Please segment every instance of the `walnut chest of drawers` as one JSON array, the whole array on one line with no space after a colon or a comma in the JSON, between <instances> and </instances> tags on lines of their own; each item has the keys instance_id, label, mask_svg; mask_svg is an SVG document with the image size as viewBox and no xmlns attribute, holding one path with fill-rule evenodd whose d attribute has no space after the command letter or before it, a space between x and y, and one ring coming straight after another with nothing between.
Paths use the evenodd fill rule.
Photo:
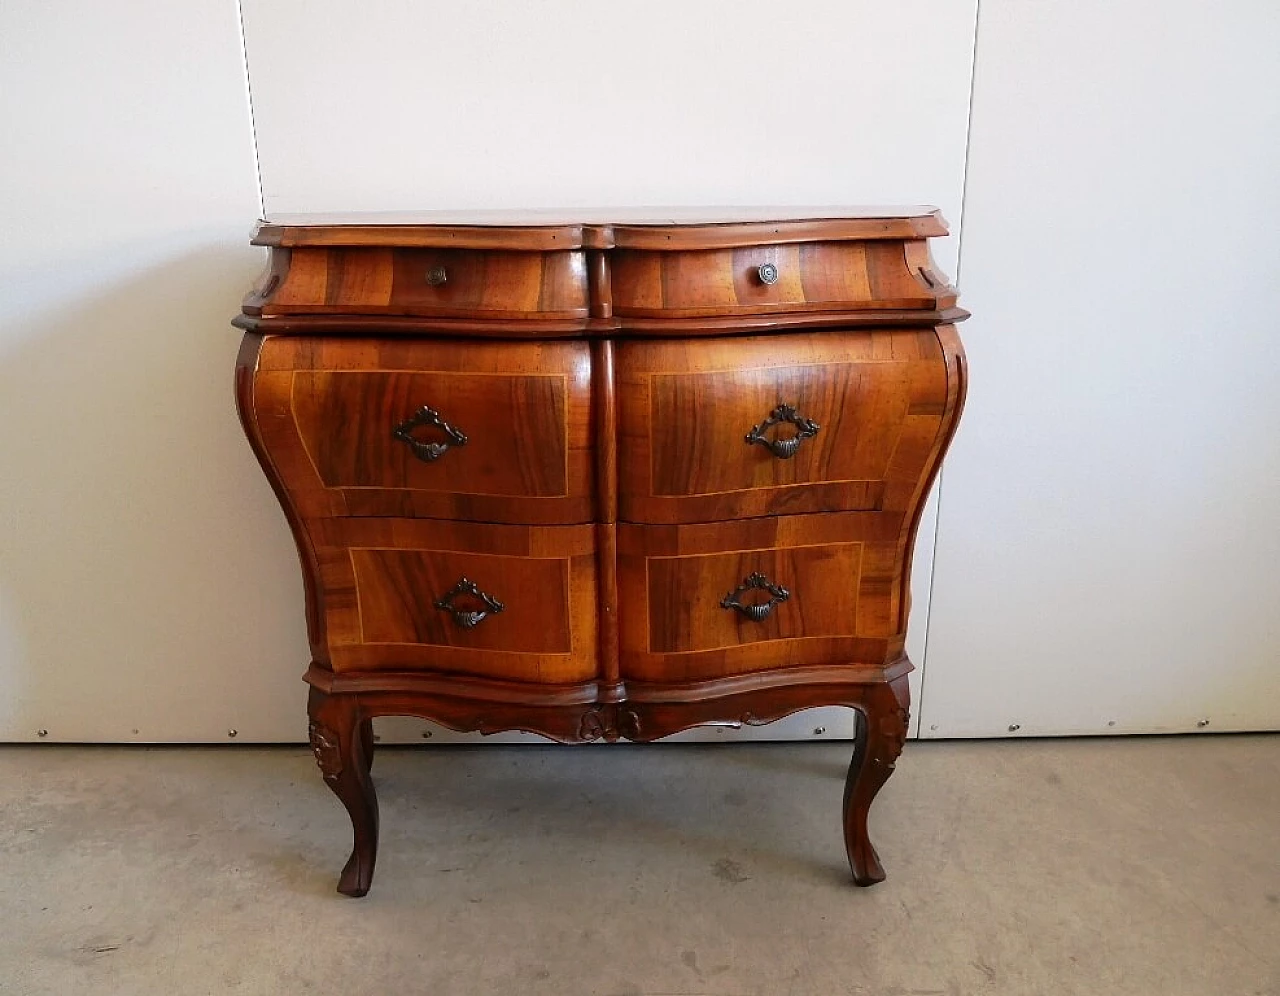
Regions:
<instances>
[{"instance_id":1,"label":"walnut chest of drawers","mask_svg":"<svg viewBox=\"0 0 1280 996\"><path fill-rule=\"evenodd\" d=\"M269 266L235 322L246 331L237 369L237 399L246 434L289 519L302 561L312 662L308 671L311 742L324 779L350 812L355 845L338 890L363 896L372 882L378 831L371 718L412 714L463 731L529 730L566 743L655 739L701 724L765 723L811 706L842 704L859 712L843 815L847 854L858 885L885 877L867 834L867 810L904 746L909 708L905 643L912 545L925 497L956 426L966 387L955 291L931 261L926 239L947 234L938 212L923 208L380 217L284 217L260 224L253 242L271 247Z\"/></svg>"}]
</instances>

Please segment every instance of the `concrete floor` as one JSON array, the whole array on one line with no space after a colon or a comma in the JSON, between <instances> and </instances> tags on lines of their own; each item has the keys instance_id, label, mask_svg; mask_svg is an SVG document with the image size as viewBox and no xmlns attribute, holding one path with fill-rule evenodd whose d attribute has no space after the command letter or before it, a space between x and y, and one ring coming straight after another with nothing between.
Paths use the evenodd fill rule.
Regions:
<instances>
[{"instance_id":1,"label":"concrete floor","mask_svg":"<svg viewBox=\"0 0 1280 996\"><path fill-rule=\"evenodd\" d=\"M304 749L0 748L0 994L389 994L563 996L733 996L1034 994L1255 996L1280 993L1280 736L1104 739L1100 740L912 743L871 816L889 881L868 891L853 888L845 866L838 821L846 744L384 749L374 767L382 802L383 844L373 890L365 900L347 900L331 891L348 848L349 823Z\"/></svg>"}]
</instances>

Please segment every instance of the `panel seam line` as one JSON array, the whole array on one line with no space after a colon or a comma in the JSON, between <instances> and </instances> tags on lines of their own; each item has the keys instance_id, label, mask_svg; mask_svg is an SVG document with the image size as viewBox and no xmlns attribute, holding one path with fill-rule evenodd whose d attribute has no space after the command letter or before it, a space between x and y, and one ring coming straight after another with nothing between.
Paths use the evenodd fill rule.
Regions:
<instances>
[{"instance_id":1,"label":"panel seam line","mask_svg":"<svg viewBox=\"0 0 1280 996\"><path fill-rule=\"evenodd\" d=\"M920 700L916 712L916 740L925 739L925 701L927 686L926 681L935 605L934 599L942 518L943 500L946 466L939 469L936 486L937 499L931 548L927 593L927 605L920 665ZM969 171L971 151L973 113L982 0L975 0L975 12L971 51L971 60L962 179L960 216L957 228L957 256L956 287L963 287L964 234L967 219Z\"/></svg>"},{"instance_id":2,"label":"panel seam line","mask_svg":"<svg viewBox=\"0 0 1280 996\"><path fill-rule=\"evenodd\" d=\"M265 206L260 159L256 131L256 123L243 14L242 0L235 0L237 25L239 37L242 68L249 114L251 147L253 159L259 218L265 218Z\"/></svg>"}]
</instances>

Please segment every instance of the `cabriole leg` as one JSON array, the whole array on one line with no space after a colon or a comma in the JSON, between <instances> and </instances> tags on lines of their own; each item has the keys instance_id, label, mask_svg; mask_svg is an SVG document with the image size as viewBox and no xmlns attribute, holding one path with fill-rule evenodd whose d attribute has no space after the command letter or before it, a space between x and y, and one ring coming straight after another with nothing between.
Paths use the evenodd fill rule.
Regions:
<instances>
[{"instance_id":1,"label":"cabriole leg","mask_svg":"<svg viewBox=\"0 0 1280 996\"><path fill-rule=\"evenodd\" d=\"M378 813L376 795L369 773L370 755L366 750L366 743L371 744L368 721L361 719L357 697L353 695L330 696L313 687L309 694L310 742L324 780L347 809L353 826L354 847L339 880L338 892L355 897L365 896L370 886L375 865L378 837Z\"/></svg>"},{"instance_id":2,"label":"cabriole leg","mask_svg":"<svg viewBox=\"0 0 1280 996\"><path fill-rule=\"evenodd\" d=\"M884 880L885 873L868 835L867 820L872 801L894 770L895 763L904 746L909 719L910 698L906 674L889 683L870 687L860 705L854 751L845 786L843 813L846 850L855 883L859 886L869 886Z\"/></svg>"},{"instance_id":3,"label":"cabriole leg","mask_svg":"<svg viewBox=\"0 0 1280 996\"><path fill-rule=\"evenodd\" d=\"M371 771L374 756L375 744L373 733L372 719L366 719L360 722L360 732L364 763L366 771Z\"/></svg>"}]
</instances>

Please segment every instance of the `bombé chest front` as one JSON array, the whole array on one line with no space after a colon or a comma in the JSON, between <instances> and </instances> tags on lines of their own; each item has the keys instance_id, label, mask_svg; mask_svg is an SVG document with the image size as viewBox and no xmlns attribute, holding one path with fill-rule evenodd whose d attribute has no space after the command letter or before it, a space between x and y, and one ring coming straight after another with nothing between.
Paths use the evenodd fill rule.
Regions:
<instances>
[{"instance_id":1,"label":"bomb\u00e9 chest front","mask_svg":"<svg viewBox=\"0 0 1280 996\"><path fill-rule=\"evenodd\" d=\"M902 654L910 539L925 487L958 413L961 385L954 292L930 262L924 238L941 230L935 214L892 217L530 225L264 223L258 236L274 253L263 283L246 302L243 407L311 562L313 663L332 672L416 671L541 684L714 681L802 665L887 664Z\"/></svg>"},{"instance_id":2,"label":"bomb\u00e9 chest front","mask_svg":"<svg viewBox=\"0 0 1280 996\"><path fill-rule=\"evenodd\" d=\"M398 217L282 218L260 224L255 241L271 248L270 263L235 324L245 330L236 394L246 433L289 519L306 579L313 731L322 770L345 801L372 791L350 773L372 750L370 718L393 713L422 716L462 730L528 729L564 742L657 738L703 723L765 722L812 705L847 704L862 712L865 750L895 756L906 730L906 636L912 544L926 494L957 423L966 386L955 291L931 261L926 239L947 232L936 210L920 208ZM882 874L856 826L845 824L858 881ZM348 890L366 887L372 858L343 874Z\"/></svg>"}]
</instances>

